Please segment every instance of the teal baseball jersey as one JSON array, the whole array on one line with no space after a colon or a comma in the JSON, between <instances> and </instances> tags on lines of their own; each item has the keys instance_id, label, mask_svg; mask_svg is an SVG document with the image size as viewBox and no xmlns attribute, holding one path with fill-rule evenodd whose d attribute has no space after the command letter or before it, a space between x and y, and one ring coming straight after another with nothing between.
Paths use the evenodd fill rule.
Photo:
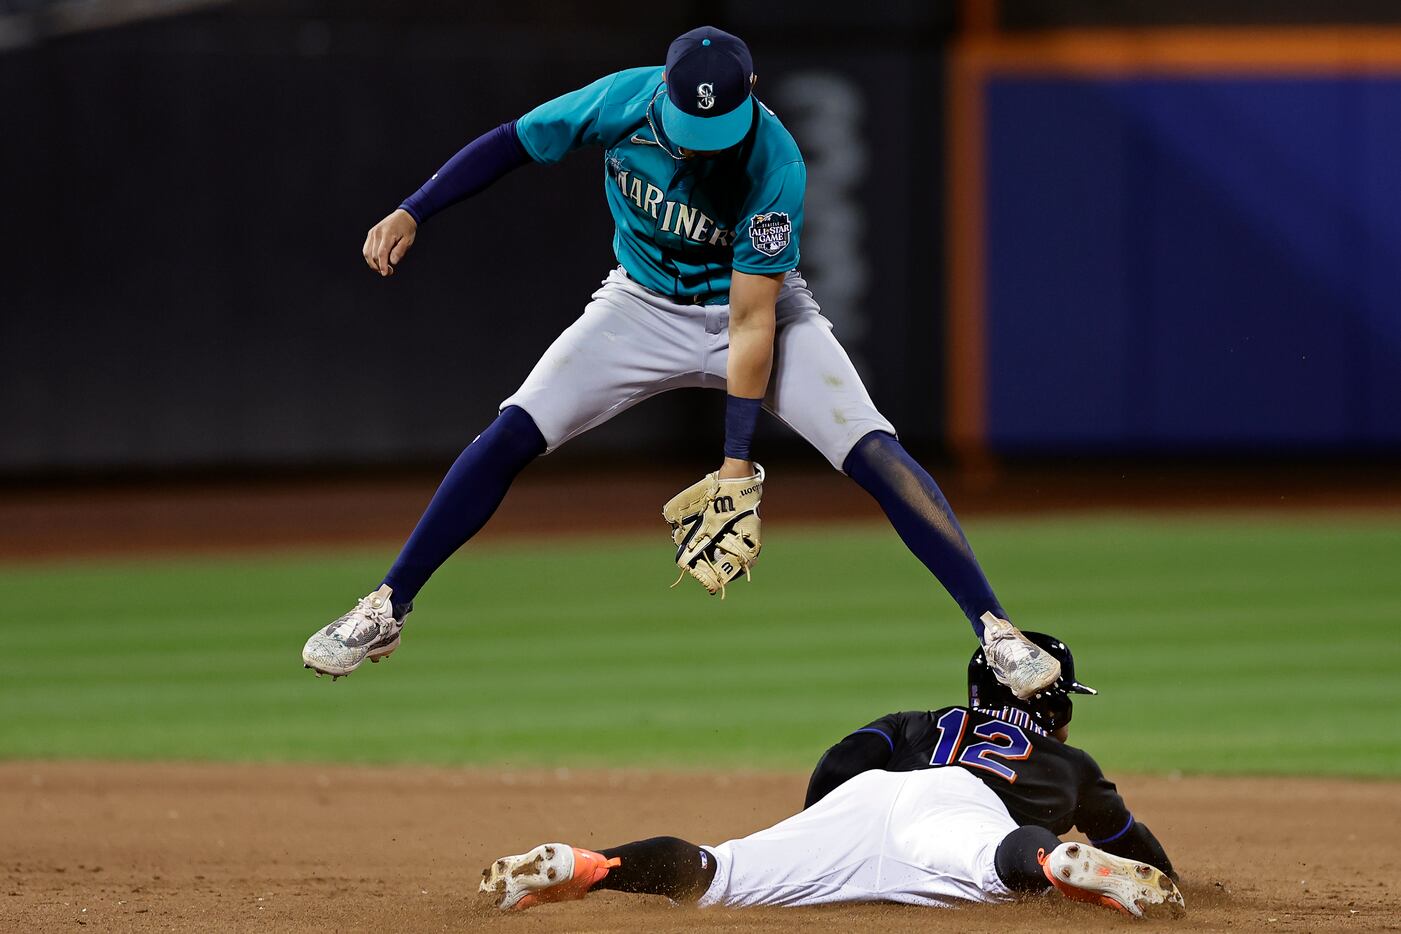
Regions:
<instances>
[{"instance_id":1,"label":"teal baseball jersey","mask_svg":"<svg viewBox=\"0 0 1401 934\"><path fill-rule=\"evenodd\" d=\"M651 290L683 303L726 304L733 270L757 274L785 273L798 267L806 173L796 142L772 111L756 100L754 126L741 144L712 156L683 159L665 134L656 103L666 92L661 66L623 70L536 107L516 121L517 136L529 156L538 163L554 164L572 151L589 145L603 147L606 200L615 223L614 253L630 278Z\"/></svg>"}]
</instances>

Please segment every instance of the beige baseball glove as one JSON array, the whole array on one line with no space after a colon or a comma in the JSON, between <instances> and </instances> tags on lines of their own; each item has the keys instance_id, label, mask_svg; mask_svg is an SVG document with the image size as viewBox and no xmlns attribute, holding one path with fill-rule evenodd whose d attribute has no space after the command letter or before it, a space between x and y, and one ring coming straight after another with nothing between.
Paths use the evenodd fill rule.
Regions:
<instances>
[{"instance_id":1,"label":"beige baseball glove","mask_svg":"<svg viewBox=\"0 0 1401 934\"><path fill-rule=\"evenodd\" d=\"M755 476L739 479L720 479L713 472L673 497L663 508L663 517L671 526L673 540L677 547L675 560L681 571L673 587L689 572L712 595L719 592L723 600L726 584L743 572L747 579L761 549L759 508L765 473L757 463Z\"/></svg>"}]
</instances>

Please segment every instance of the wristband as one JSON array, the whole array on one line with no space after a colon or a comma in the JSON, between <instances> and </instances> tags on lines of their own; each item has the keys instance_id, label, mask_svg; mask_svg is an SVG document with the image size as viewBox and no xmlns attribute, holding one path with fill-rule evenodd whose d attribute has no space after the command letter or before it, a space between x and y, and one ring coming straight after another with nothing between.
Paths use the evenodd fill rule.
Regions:
<instances>
[{"instance_id":1,"label":"wristband","mask_svg":"<svg viewBox=\"0 0 1401 934\"><path fill-rule=\"evenodd\" d=\"M726 403L726 424L724 456L746 461L751 460L750 449L763 399L742 398L727 394Z\"/></svg>"}]
</instances>

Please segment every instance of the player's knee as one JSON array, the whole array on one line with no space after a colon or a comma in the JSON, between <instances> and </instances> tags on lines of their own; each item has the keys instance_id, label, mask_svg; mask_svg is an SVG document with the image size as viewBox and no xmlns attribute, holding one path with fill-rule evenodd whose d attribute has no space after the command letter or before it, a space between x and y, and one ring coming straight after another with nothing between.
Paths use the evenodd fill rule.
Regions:
<instances>
[{"instance_id":1,"label":"player's knee","mask_svg":"<svg viewBox=\"0 0 1401 934\"><path fill-rule=\"evenodd\" d=\"M523 462L527 462L545 451L547 444L535 421L524 409L517 406L507 406L480 437L510 452Z\"/></svg>"},{"instance_id":2,"label":"player's knee","mask_svg":"<svg viewBox=\"0 0 1401 934\"><path fill-rule=\"evenodd\" d=\"M700 847L688 841L672 836L658 836L647 841L659 850L665 851L679 861L690 857Z\"/></svg>"},{"instance_id":3,"label":"player's knee","mask_svg":"<svg viewBox=\"0 0 1401 934\"><path fill-rule=\"evenodd\" d=\"M849 476L854 476L853 471L859 471L862 466L871 464L893 450L904 450L897 438L889 432L877 429L867 433L858 440L844 460L842 468L843 472Z\"/></svg>"}]
</instances>

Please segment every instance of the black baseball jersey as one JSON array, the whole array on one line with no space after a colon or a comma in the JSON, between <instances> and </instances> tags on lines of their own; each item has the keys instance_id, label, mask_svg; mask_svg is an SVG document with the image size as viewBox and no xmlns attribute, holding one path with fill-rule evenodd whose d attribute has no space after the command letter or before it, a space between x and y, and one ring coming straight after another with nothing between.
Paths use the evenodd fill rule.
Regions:
<instances>
[{"instance_id":1,"label":"black baseball jersey","mask_svg":"<svg viewBox=\"0 0 1401 934\"><path fill-rule=\"evenodd\" d=\"M813 774L806 802L809 806L846 780L865 770L909 771L928 768L962 768L981 779L1002 801L1017 824L1042 826L1060 837L1074 827L1105 850L1149 862L1172 874L1165 852L1145 826L1136 822L1115 787L1088 753L1050 737L1026 712L1010 707L995 711L953 706L931 711L909 711L889 714L850 734L826 753Z\"/></svg>"}]
</instances>

